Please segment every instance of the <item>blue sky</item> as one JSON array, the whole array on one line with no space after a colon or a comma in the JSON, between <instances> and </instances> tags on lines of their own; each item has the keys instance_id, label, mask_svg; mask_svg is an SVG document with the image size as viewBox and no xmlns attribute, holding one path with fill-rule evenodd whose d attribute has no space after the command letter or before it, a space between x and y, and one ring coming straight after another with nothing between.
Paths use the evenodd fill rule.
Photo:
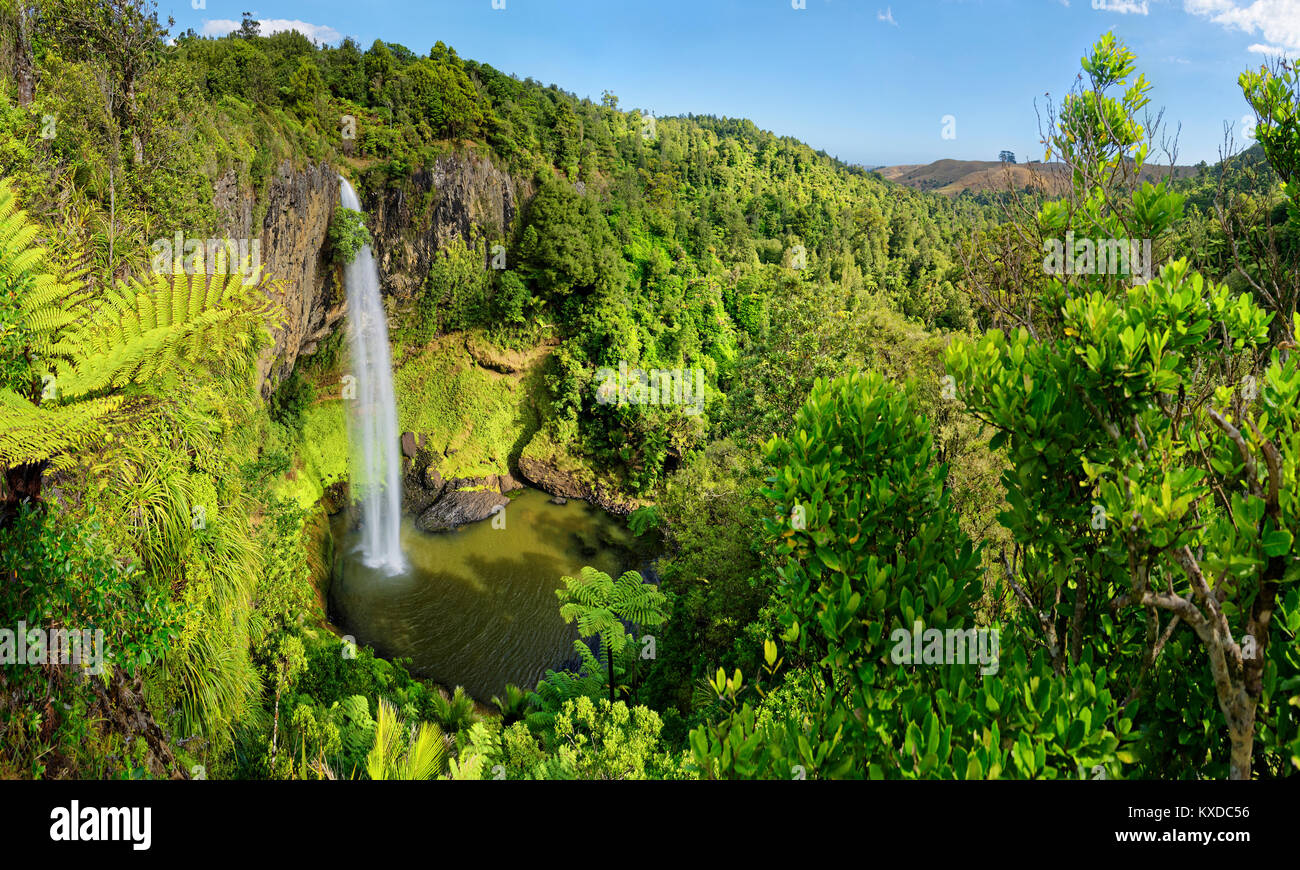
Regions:
<instances>
[{"instance_id":1,"label":"blue sky","mask_svg":"<svg viewBox=\"0 0 1300 870\"><path fill-rule=\"evenodd\" d=\"M944 157L992 160L1005 147L1024 159L1043 157L1034 105L1049 92L1059 100L1079 70L1079 59L1096 36L1111 28L1135 50L1170 129L1181 123L1179 163L1217 160L1225 122L1233 122L1239 142L1246 107L1236 83L1238 74L1278 52L1300 56L1300 0L504 0L505 9L494 9L493 0L241 0L159 0L159 13L176 18L175 32L223 33L235 26L246 8L274 28L294 27L330 44L351 35L365 48L378 38L424 53L440 39L466 57L597 100L606 88L619 95L621 108L642 108L660 116L691 113L746 117L779 134L795 136L842 159L870 166L927 162ZM944 139L944 118L955 118L955 138Z\"/></svg>"}]
</instances>

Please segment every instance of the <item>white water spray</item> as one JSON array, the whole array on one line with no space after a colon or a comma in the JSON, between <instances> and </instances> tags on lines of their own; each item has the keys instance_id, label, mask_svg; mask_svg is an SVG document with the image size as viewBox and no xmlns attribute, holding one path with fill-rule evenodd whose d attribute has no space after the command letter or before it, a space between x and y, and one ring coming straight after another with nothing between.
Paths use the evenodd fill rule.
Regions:
<instances>
[{"instance_id":1,"label":"white water spray","mask_svg":"<svg viewBox=\"0 0 1300 870\"><path fill-rule=\"evenodd\" d=\"M352 490L363 498L362 533L362 559L366 565L395 573L406 569L400 545L401 491L399 480L400 457L391 358L385 312L381 303L378 272L369 245L363 246L345 270L348 311L348 332L357 392L348 416L352 458ZM361 208L357 195L347 180L340 177L342 206L360 212Z\"/></svg>"}]
</instances>

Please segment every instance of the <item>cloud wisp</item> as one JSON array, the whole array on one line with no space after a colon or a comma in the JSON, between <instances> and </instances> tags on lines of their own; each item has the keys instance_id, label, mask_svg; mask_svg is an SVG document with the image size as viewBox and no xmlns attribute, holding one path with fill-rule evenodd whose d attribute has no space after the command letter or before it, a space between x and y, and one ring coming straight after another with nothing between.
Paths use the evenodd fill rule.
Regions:
<instances>
[{"instance_id":1,"label":"cloud wisp","mask_svg":"<svg viewBox=\"0 0 1300 870\"><path fill-rule=\"evenodd\" d=\"M259 20L260 29L259 33L264 36L286 31L298 31L316 43L329 44L337 43L343 38L341 33L331 27L297 20L279 19ZM241 28L241 22L227 19L205 21L202 30L202 35L218 37L224 36Z\"/></svg>"}]
</instances>

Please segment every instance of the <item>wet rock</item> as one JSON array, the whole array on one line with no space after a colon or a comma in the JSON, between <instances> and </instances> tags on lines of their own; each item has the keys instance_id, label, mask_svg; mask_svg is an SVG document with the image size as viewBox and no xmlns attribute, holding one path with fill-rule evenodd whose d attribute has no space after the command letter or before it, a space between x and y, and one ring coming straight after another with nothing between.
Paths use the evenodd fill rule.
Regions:
<instances>
[{"instance_id":1,"label":"wet rock","mask_svg":"<svg viewBox=\"0 0 1300 870\"><path fill-rule=\"evenodd\" d=\"M551 504L560 505L566 505L568 501L566 498L558 496L554 496L549 500Z\"/></svg>"},{"instance_id":2,"label":"wet rock","mask_svg":"<svg viewBox=\"0 0 1300 870\"><path fill-rule=\"evenodd\" d=\"M431 462L426 454L420 453L409 465L403 477L403 511L419 516L435 504L446 489L446 484L440 474L435 463Z\"/></svg>"},{"instance_id":3,"label":"wet rock","mask_svg":"<svg viewBox=\"0 0 1300 870\"><path fill-rule=\"evenodd\" d=\"M413 432L404 432L401 436L401 448L404 458L413 459L417 456L418 450L416 438Z\"/></svg>"},{"instance_id":4,"label":"wet rock","mask_svg":"<svg viewBox=\"0 0 1300 870\"><path fill-rule=\"evenodd\" d=\"M425 532L447 531L468 523L481 521L493 515L495 509L507 505L509 500L499 493L486 490L474 490L470 491L447 491L434 504L423 512L416 521L416 527Z\"/></svg>"},{"instance_id":5,"label":"wet rock","mask_svg":"<svg viewBox=\"0 0 1300 870\"><path fill-rule=\"evenodd\" d=\"M350 498L348 481L341 480L326 486L322 498L322 504L328 514L332 516L347 507Z\"/></svg>"}]
</instances>

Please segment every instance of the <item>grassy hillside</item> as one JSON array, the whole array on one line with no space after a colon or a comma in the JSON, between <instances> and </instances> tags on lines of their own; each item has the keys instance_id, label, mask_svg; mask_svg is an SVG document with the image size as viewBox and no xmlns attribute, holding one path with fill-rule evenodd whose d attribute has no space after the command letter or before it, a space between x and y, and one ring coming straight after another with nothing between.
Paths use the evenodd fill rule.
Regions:
<instances>
[{"instance_id":1,"label":"grassy hillside","mask_svg":"<svg viewBox=\"0 0 1300 870\"><path fill-rule=\"evenodd\" d=\"M932 192L952 197L965 193L995 193L1010 190L1038 189L1052 196L1062 196L1069 188L1068 174L1062 164L1053 162L1015 163L942 159L928 164L913 164L880 167L874 171L884 179L915 190ZM1194 177L1200 169L1195 166L1159 166L1148 164L1143 166L1139 174L1140 181L1155 183L1164 178L1185 179Z\"/></svg>"}]
</instances>

